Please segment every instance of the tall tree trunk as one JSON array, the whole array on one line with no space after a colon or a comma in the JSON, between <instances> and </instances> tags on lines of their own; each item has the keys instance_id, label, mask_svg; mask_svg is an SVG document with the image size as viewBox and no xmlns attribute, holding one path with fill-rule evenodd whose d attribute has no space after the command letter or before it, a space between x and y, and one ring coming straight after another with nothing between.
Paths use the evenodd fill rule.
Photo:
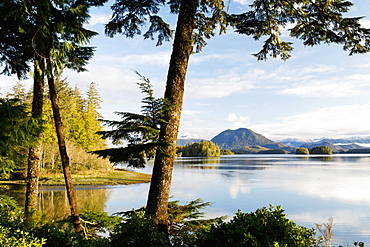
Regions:
<instances>
[{"instance_id":1,"label":"tall tree trunk","mask_svg":"<svg viewBox=\"0 0 370 247\"><path fill-rule=\"evenodd\" d=\"M40 133L40 139L38 143L33 147L29 148L28 165L26 182L27 186L26 191L25 210L25 214L28 219L32 218L37 209L38 197L38 185L41 162L42 150L42 143L41 139L42 133ZM32 113L32 117L36 118L41 117L43 109L43 104L44 88L45 84L43 72L45 69L44 59L40 56L36 56L34 64L34 81L33 90Z\"/></svg>"},{"instance_id":2,"label":"tall tree trunk","mask_svg":"<svg viewBox=\"0 0 370 247\"><path fill-rule=\"evenodd\" d=\"M81 225L80 218L78 213L77 204L75 193L72 180L69 161L69 158L67 153L65 140L64 136L62 123L57 100L57 95L55 87L52 65L51 59L47 59L47 69L48 73L47 73L49 89L50 97L53 113L55 126L57 135L60 154L62 162L62 166L65 180L66 187L71 213L73 224L75 228L78 233L83 234L83 229Z\"/></svg>"},{"instance_id":3,"label":"tall tree trunk","mask_svg":"<svg viewBox=\"0 0 370 247\"><path fill-rule=\"evenodd\" d=\"M154 215L156 223L163 227L168 225L167 218L168 200L169 200L173 166L176 152L176 144L183 102L184 88L187 69L188 65L188 61L192 51L192 35L194 27L195 14L198 2L197 0L182 0L179 14L171 58L167 78L166 89L164 97L169 100L171 107L165 114L165 122L161 127L159 140L163 142L169 143L169 146L158 150L155 159L150 187L147 204L147 212Z\"/></svg>"}]
</instances>

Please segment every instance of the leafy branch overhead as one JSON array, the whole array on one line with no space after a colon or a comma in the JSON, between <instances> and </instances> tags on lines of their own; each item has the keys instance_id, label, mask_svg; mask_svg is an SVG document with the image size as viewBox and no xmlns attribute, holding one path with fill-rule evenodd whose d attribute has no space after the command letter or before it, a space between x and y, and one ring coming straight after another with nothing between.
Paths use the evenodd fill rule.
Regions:
<instances>
[{"instance_id":1,"label":"leafy branch overhead","mask_svg":"<svg viewBox=\"0 0 370 247\"><path fill-rule=\"evenodd\" d=\"M369 52L370 48L370 30L359 25L362 17L347 18L342 16L353 6L353 2L342 0L287 0L283 1L267 0L255 0L244 13L238 14L228 13L228 8L223 1L199 1L195 17L193 36L192 40L195 52L200 52L207 44L206 40L214 36L216 31L220 34L226 33L227 27L231 27L237 33L251 36L256 40L264 39L261 50L253 55L259 60L266 60L269 56L275 58L279 57L284 60L290 59L293 49L293 44L290 40L284 41L281 38L283 32L289 32L289 37L301 39L306 46L312 46L324 43L335 43L343 46L344 50L349 51L350 55ZM110 38L119 33L131 38L137 35L143 35L144 39L154 39L157 34L157 46L162 45L163 41L170 41L174 35L169 23L164 20L158 14L162 7L168 5L171 14L179 14L180 0L151 0L147 1L133 0L117 0L112 7L113 13L111 21L106 25L105 32ZM147 32L142 33L143 28L148 26Z\"/></svg>"},{"instance_id":2,"label":"leafy branch overhead","mask_svg":"<svg viewBox=\"0 0 370 247\"><path fill-rule=\"evenodd\" d=\"M129 166L134 167L144 167L147 158L153 158L157 149L169 145L158 140L159 134L161 124L164 122L163 117L163 113L169 106L163 98L155 98L153 92L152 85L148 79L136 72L142 82L137 83L142 92L146 95L141 102L143 104L141 114L126 112L116 112L122 119L118 121L114 120L101 120L105 126L112 128L114 130L103 131L97 132L100 134L106 139L111 139L113 144L118 145L126 145L125 147L113 148L102 150L93 151L93 153L98 154L100 157L107 158L114 163L128 163Z\"/></svg>"}]
</instances>

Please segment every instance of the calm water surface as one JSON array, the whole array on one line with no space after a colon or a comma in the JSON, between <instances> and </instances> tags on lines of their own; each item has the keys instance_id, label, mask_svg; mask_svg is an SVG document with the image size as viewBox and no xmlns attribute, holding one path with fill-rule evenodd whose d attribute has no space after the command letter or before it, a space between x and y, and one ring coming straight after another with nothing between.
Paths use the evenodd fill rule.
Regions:
<instances>
[{"instance_id":1,"label":"calm water surface","mask_svg":"<svg viewBox=\"0 0 370 247\"><path fill-rule=\"evenodd\" d=\"M267 155L233 155L216 158L177 158L174 169L171 193L173 200L179 200L183 203L199 198L212 203L211 207L205 209L206 217L214 217L224 215L233 216L239 209L245 212L254 211L258 208L267 207L271 204L282 205L288 216L298 224L311 228L316 224L326 223L329 217L334 217L334 239L333 244L351 244L355 241L363 241L366 247L370 245L370 156L342 155L334 155L329 157L321 156ZM80 207L96 210L104 210L110 213L129 210L145 205L148 191L150 184L139 184L141 185L77 188ZM60 213L63 206L68 213L68 207L63 188L51 187L44 187L40 196L41 206L52 212L53 206ZM1 193L17 194L22 195L23 188L12 189ZM149 162L146 169L135 171L147 173L151 173L153 163ZM17 199L22 203L22 198Z\"/></svg>"}]
</instances>

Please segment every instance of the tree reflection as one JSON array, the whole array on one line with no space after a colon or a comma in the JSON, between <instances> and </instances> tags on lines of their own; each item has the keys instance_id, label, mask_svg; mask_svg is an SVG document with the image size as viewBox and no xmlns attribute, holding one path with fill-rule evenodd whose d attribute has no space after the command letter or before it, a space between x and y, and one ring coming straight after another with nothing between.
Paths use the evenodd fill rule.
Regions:
<instances>
[{"instance_id":1,"label":"tree reflection","mask_svg":"<svg viewBox=\"0 0 370 247\"><path fill-rule=\"evenodd\" d=\"M57 186L50 187L42 186L40 188L38 202L39 208L38 208L42 216L56 220L60 220L64 218L70 214L70 209L66 192L63 187ZM76 193L77 201L80 211L87 210L100 211L104 211L105 205L108 199L110 192L110 190L105 187L97 188L76 187ZM25 186L21 185L7 185L5 186L0 186L0 194L4 195L9 196L15 199L20 206L24 207L25 195Z\"/></svg>"}]
</instances>

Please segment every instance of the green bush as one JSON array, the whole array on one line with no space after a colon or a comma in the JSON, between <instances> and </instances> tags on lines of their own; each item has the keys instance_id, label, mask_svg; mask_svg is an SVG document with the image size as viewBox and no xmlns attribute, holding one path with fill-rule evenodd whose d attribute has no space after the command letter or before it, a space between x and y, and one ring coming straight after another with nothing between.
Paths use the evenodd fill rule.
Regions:
<instances>
[{"instance_id":1,"label":"green bush","mask_svg":"<svg viewBox=\"0 0 370 247\"><path fill-rule=\"evenodd\" d=\"M325 154L332 155L333 153L332 149L330 147L326 146L319 146L311 148L309 152L311 153L309 154Z\"/></svg>"},{"instance_id":2,"label":"green bush","mask_svg":"<svg viewBox=\"0 0 370 247\"><path fill-rule=\"evenodd\" d=\"M280 149L271 149L267 150L263 150L258 152L258 154L287 154L288 152L284 150Z\"/></svg>"},{"instance_id":3,"label":"green bush","mask_svg":"<svg viewBox=\"0 0 370 247\"><path fill-rule=\"evenodd\" d=\"M220 156L221 152L220 149L217 144L216 144L211 141L206 141L202 140L201 142L198 142L186 145L186 146L177 148L177 153L181 153L182 158L183 157L216 157Z\"/></svg>"},{"instance_id":4,"label":"green bush","mask_svg":"<svg viewBox=\"0 0 370 247\"><path fill-rule=\"evenodd\" d=\"M14 200L8 197L4 196L0 196L0 246L13 247L36 247L43 246L45 242L45 239L36 237L33 234L29 229L30 228L26 223L24 219L24 215L21 208L18 206Z\"/></svg>"},{"instance_id":5,"label":"green bush","mask_svg":"<svg viewBox=\"0 0 370 247\"><path fill-rule=\"evenodd\" d=\"M116 226L114 232L111 236L111 246L116 247L126 246L141 247L160 247L171 246L167 234L161 231L154 222L152 216L145 214L145 211L134 211L129 219L125 222Z\"/></svg>"},{"instance_id":6,"label":"green bush","mask_svg":"<svg viewBox=\"0 0 370 247\"><path fill-rule=\"evenodd\" d=\"M283 209L279 205L278 207L270 206L270 208L263 208L250 213L243 213L239 210L230 222L220 221L211 227L210 231L204 231L198 234L198 239L195 246L202 247L210 246L215 247L240 247L238 246L249 247L283 246L296 247L310 246L315 242L314 237L315 233L314 229L308 229L302 226L298 226L292 221L287 219Z\"/></svg>"},{"instance_id":7,"label":"green bush","mask_svg":"<svg viewBox=\"0 0 370 247\"><path fill-rule=\"evenodd\" d=\"M233 155L234 154L231 150L227 149L221 149L220 151L220 155Z\"/></svg>"},{"instance_id":8,"label":"green bush","mask_svg":"<svg viewBox=\"0 0 370 247\"><path fill-rule=\"evenodd\" d=\"M296 149L296 154L300 154L307 155L310 153L308 149L309 148L300 148Z\"/></svg>"}]
</instances>

